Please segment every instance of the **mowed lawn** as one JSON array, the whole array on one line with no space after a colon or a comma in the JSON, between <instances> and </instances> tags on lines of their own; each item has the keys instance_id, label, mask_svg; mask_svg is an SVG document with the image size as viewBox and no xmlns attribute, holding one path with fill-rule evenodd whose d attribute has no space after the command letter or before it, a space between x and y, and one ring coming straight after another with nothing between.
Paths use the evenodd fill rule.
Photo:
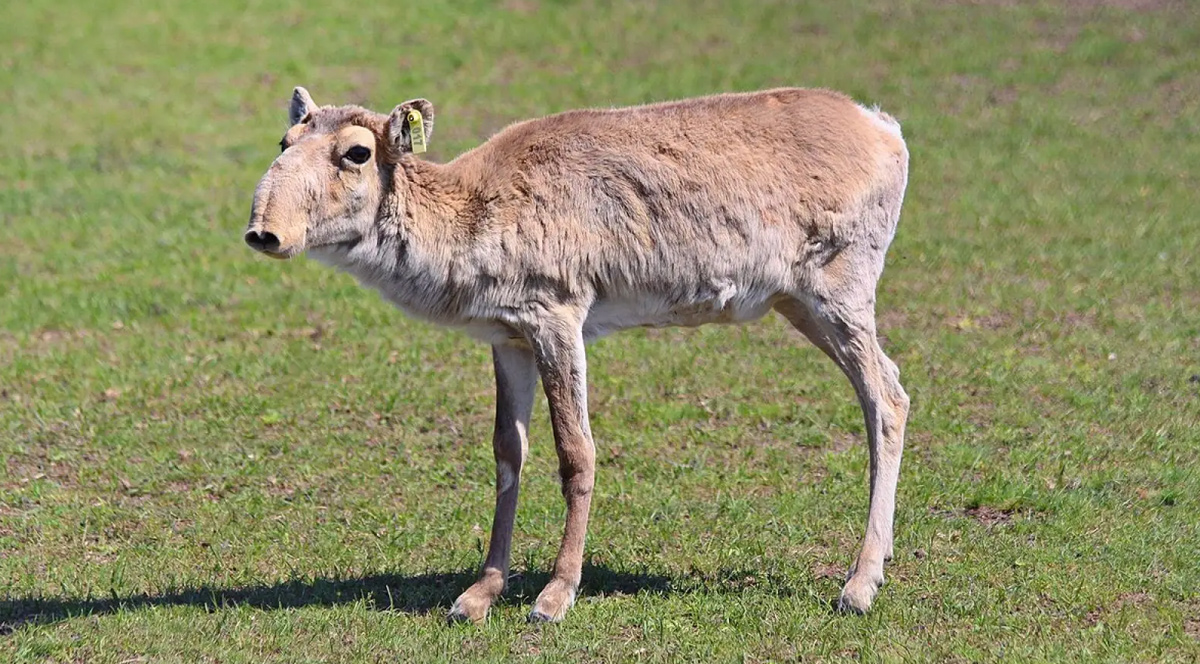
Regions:
<instances>
[{"instance_id":1,"label":"mowed lawn","mask_svg":"<svg viewBox=\"0 0 1200 664\"><path fill-rule=\"evenodd\" d=\"M1200 9L1185 0L938 1L412 2L368 3L35 0L5 3L0 38L0 662L563 661L1196 661L1200 648ZM872 614L842 617L831 609L865 526L867 456L859 407L841 372L775 315L753 326L626 332L591 345L589 380L599 468L581 597L563 625L526 625L525 617L552 564L564 515L544 398L538 398L515 538L512 588L485 625L446 625L444 613L481 564L493 507L490 351L461 335L407 319L347 277L305 259L280 264L254 255L240 241L255 184L277 152L292 86L306 85L319 103L361 103L382 111L421 95L438 107L431 156L446 161L512 121L580 106L609 106L782 85L832 86L900 118L913 156L908 201L879 291L880 331L914 402L898 498L896 556Z\"/></svg>"}]
</instances>

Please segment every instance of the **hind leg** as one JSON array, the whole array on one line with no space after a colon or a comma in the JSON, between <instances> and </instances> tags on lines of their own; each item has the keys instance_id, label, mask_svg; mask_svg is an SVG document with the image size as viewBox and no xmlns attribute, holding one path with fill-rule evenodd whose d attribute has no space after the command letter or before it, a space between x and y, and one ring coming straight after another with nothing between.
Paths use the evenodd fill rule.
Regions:
<instances>
[{"instance_id":1,"label":"hind leg","mask_svg":"<svg viewBox=\"0 0 1200 664\"><path fill-rule=\"evenodd\" d=\"M857 560L851 568L838 605L840 610L861 613L867 611L884 580L883 571L884 560L892 558L894 508L909 400L899 381L899 370L878 345L874 317L874 299L872 295L859 300L857 306L826 301L787 300L776 307L794 326L835 361L853 384L864 413L870 454L870 505L865 536Z\"/></svg>"}]
</instances>

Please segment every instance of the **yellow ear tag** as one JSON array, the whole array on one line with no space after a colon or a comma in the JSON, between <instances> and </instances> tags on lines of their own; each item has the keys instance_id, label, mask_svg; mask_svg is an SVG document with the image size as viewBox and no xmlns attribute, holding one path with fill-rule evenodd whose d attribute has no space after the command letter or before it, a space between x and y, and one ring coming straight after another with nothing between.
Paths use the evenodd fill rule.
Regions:
<instances>
[{"instance_id":1,"label":"yellow ear tag","mask_svg":"<svg viewBox=\"0 0 1200 664\"><path fill-rule=\"evenodd\" d=\"M412 150L413 154L419 154L426 151L426 140L422 116L420 112L416 110L410 110L407 115L407 120L409 125Z\"/></svg>"}]
</instances>

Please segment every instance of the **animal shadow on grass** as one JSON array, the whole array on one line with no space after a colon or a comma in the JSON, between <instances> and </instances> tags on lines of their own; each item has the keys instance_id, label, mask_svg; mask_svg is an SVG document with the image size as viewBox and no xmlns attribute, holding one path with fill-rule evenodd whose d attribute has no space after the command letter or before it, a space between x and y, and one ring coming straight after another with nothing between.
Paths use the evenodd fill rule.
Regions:
<instances>
[{"instance_id":1,"label":"animal shadow on grass","mask_svg":"<svg viewBox=\"0 0 1200 664\"><path fill-rule=\"evenodd\" d=\"M80 616L101 615L150 607L173 606L196 606L212 612L228 607L245 606L266 610L339 605L364 600L379 610L419 614L448 609L455 598L477 578L477 571L444 572L412 575L379 574L347 579L321 578L230 588L202 586L155 594L112 595L105 597L70 598L0 598L0 636L7 636L26 624L45 624ZM664 594L674 592L676 587L668 577L652 574L621 572L603 566L587 565L584 570L581 590L584 595L653 593ZM548 572L534 571L511 576L507 592L496 604L507 605L531 601L550 578Z\"/></svg>"}]
</instances>

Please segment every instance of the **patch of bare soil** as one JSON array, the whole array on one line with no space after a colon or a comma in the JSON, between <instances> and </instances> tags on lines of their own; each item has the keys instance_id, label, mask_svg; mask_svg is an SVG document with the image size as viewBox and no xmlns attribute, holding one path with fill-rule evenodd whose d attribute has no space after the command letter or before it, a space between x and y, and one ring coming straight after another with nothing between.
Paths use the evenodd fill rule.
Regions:
<instances>
[{"instance_id":1,"label":"patch of bare soil","mask_svg":"<svg viewBox=\"0 0 1200 664\"><path fill-rule=\"evenodd\" d=\"M824 563L818 562L813 565L812 570L813 577L821 579L826 578L841 580L845 575L845 569L841 566L829 563Z\"/></svg>"},{"instance_id":2,"label":"patch of bare soil","mask_svg":"<svg viewBox=\"0 0 1200 664\"><path fill-rule=\"evenodd\" d=\"M929 513L947 519L961 517L968 517L987 527L1010 524L1014 518L1021 510L1010 508L1001 508L985 505L980 505L975 507L960 509L931 508Z\"/></svg>"},{"instance_id":3,"label":"patch of bare soil","mask_svg":"<svg viewBox=\"0 0 1200 664\"><path fill-rule=\"evenodd\" d=\"M79 474L74 466L62 461L51 460L49 451L45 449L36 449L30 452L12 454L3 462L7 477L0 485L9 488L14 488L45 479L65 488L77 487Z\"/></svg>"},{"instance_id":4,"label":"patch of bare soil","mask_svg":"<svg viewBox=\"0 0 1200 664\"><path fill-rule=\"evenodd\" d=\"M889 308L882 311L877 314L877 327L881 329L902 328L906 327L909 322L909 316L907 312L903 310L895 308Z\"/></svg>"},{"instance_id":5,"label":"patch of bare soil","mask_svg":"<svg viewBox=\"0 0 1200 664\"><path fill-rule=\"evenodd\" d=\"M1197 86L1200 77L1193 74L1187 74L1177 78L1173 78L1158 85L1154 95L1158 106L1166 118L1174 119L1194 108L1200 101L1200 93ZM1181 293L1171 293L1175 301L1197 301L1196 292L1189 293L1185 291Z\"/></svg>"},{"instance_id":6,"label":"patch of bare soil","mask_svg":"<svg viewBox=\"0 0 1200 664\"><path fill-rule=\"evenodd\" d=\"M1126 607L1132 607L1141 611L1154 603L1154 598L1146 592L1133 592L1120 594L1111 605L1106 607L1098 607L1088 612L1083 620L1087 625L1091 626L1103 621L1107 617L1118 613Z\"/></svg>"},{"instance_id":7,"label":"patch of bare soil","mask_svg":"<svg viewBox=\"0 0 1200 664\"><path fill-rule=\"evenodd\" d=\"M1131 593L1124 593L1118 596L1117 601L1118 606L1121 607L1128 605L1136 607L1142 607L1151 604L1154 600L1152 596L1144 592L1133 592Z\"/></svg>"},{"instance_id":8,"label":"patch of bare soil","mask_svg":"<svg viewBox=\"0 0 1200 664\"><path fill-rule=\"evenodd\" d=\"M832 443L828 448L829 451L840 454L852 449L855 445L859 444L859 437L845 432L839 432L832 435Z\"/></svg>"},{"instance_id":9,"label":"patch of bare soil","mask_svg":"<svg viewBox=\"0 0 1200 664\"><path fill-rule=\"evenodd\" d=\"M976 520L983 525L989 527L999 524L1008 524L1012 521L1014 510L1008 510L995 508L990 506L982 505L980 506L968 509L965 513Z\"/></svg>"}]
</instances>

